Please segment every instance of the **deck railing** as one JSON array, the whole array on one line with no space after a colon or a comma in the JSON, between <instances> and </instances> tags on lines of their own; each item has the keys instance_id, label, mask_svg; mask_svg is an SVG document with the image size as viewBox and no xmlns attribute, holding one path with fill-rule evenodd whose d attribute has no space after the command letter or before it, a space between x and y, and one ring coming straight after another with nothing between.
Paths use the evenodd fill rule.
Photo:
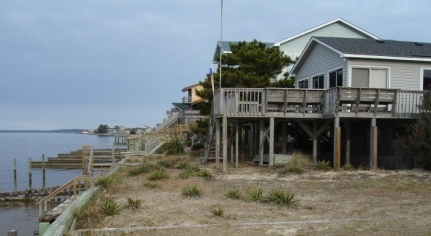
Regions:
<instances>
[{"instance_id":1,"label":"deck railing","mask_svg":"<svg viewBox=\"0 0 431 236\"><path fill-rule=\"evenodd\" d=\"M325 117L375 117L379 116L387 118L416 118L420 111L419 107L425 94L429 95L430 91L420 91L393 89L375 88L357 88L337 87L325 90L307 89L267 88L223 88L216 91L214 97L214 116L221 116L245 117L250 116L256 117L261 116L290 117L314 117L318 116Z\"/></svg>"}]
</instances>

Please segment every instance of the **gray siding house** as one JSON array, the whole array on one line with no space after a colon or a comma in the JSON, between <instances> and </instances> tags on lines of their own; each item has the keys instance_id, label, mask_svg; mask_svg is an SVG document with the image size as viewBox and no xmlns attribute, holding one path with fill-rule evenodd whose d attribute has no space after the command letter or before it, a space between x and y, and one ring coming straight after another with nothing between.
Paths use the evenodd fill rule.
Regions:
<instances>
[{"instance_id":1,"label":"gray siding house","mask_svg":"<svg viewBox=\"0 0 431 236\"><path fill-rule=\"evenodd\" d=\"M313 37L307 45L302 55L292 70L292 73L296 74L296 87L301 88L327 89L334 87L375 88L385 88L411 90L420 90L429 89L431 85L431 43L410 42L390 40L359 39L347 38L321 37Z\"/></svg>"},{"instance_id":2,"label":"gray siding house","mask_svg":"<svg viewBox=\"0 0 431 236\"><path fill-rule=\"evenodd\" d=\"M336 37L349 38L372 39L380 39L376 35L372 34L357 26L341 18L335 19L315 27L275 43L274 46L279 47L280 51L294 60L299 57L302 53L307 44L312 37ZM288 67L284 68L283 73L278 77L280 78L285 72L289 72L293 66Z\"/></svg>"}]
</instances>

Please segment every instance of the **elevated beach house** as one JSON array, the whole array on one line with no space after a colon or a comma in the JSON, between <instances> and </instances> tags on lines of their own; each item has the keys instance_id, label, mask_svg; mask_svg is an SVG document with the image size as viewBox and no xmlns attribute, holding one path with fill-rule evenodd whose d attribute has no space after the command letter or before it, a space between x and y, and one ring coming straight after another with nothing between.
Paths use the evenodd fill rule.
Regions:
<instances>
[{"instance_id":1,"label":"elevated beach house","mask_svg":"<svg viewBox=\"0 0 431 236\"><path fill-rule=\"evenodd\" d=\"M161 131L167 129L173 125L178 124L186 125L195 124L197 120L204 117L200 115L199 111L196 107L197 104L205 101L195 93L198 90L202 90L202 86L198 84L193 84L195 85L188 86L182 89L182 93L183 92L187 93L187 95L183 97L181 102L172 102L173 108L167 112L167 118L160 124L156 126L155 131Z\"/></svg>"},{"instance_id":2,"label":"elevated beach house","mask_svg":"<svg viewBox=\"0 0 431 236\"><path fill-rule=\"evenodd\" d=\"M403 134L405 124L417 119L421 103L431 84L431 44L427 43L409 42L364 38L312 37L291 72L296 74L296 89L268 88L221 88L215 92L212 117L215 125L216 139L216 157L221 157L223 161L223 170L227 172L227 146L230 139L232 148L232 158L238 159L238 139L250 144L249 154L261 164L267 163L271 165L278 162L277 154L287 154L293 150L302 150L312 153L314 161L323 160L331 161L336 169L345 164L351 164L371 168L402 169L414 167L414 158L396 142L398 136ZM233 127L232 133L228 135L228 127Z\"/></svg>"}]
</instances>

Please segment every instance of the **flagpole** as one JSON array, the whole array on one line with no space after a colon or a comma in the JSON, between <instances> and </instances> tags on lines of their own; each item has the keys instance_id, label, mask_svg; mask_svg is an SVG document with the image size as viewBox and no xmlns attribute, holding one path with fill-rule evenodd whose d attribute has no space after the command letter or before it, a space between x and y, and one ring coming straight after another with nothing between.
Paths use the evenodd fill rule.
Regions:
<instances>
[{"instance_id":1,"label":"flagpole","mask_svg":"<svg viewBox=\"0 0 431 236\"><path fill-rule=\"evenodd\" d=\"M220 20L221 18L220 27L220 50L219 67L219 88L223 87L222 86L221 82L222 74L222 56L223 36L222 38L223 32L223 0L221 0L221 15Z\"/></svg>"}]
</instances>

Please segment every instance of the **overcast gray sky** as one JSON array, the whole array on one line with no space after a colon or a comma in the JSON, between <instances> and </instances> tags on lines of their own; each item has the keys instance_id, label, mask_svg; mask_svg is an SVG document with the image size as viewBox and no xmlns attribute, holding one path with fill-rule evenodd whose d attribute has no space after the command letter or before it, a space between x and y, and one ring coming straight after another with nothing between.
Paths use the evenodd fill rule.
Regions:
<instances>
[{"instance_id":1,"label":"overcast gray sky","mask_svg":"<svg viewBox=\"0 0 431 236\"><path fill-rule=\"evenodd\" d=\"M133 127L144 125L154 126L166 117L166 111L172 107L170 102L178 102L187 94L180 92L183 88L204 79L210 67L216 43L220 38L220 0L23 0L0 0L0 129L28 129L97 128L99 124L122 125ZM254 39L267 42L276 42L326 22L340 17L384 39L430 42L431 32L429 10L431 3L426 0L333 0L319 1L303 0L297 1L275 0L224 0L223 17L223 40L238 41L249 41Z\"/></svg>"}]
</instances>

